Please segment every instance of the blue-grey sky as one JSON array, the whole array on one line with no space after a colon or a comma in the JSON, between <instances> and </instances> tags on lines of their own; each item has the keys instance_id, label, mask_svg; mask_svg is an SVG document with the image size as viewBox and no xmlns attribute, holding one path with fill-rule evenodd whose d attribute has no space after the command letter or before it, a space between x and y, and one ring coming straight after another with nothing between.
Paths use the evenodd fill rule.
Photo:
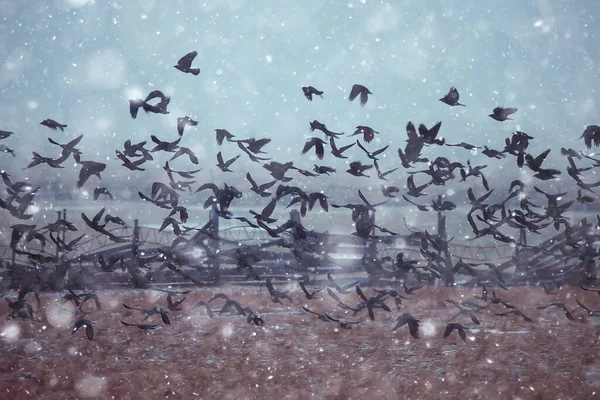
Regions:
<instances>
[{"instance_id":1,"label":"blue-grey sky","mask_svg":"<svg viewBox=\"0 0 600 400\"><path fill-rule=\"evenodd\" d=\"M410 120L430 126L441 119L441 133L450 143L465 141L502 149L504 138L517 128L534 136L529 150L535 154L550 146L554 149L548 164L563 168L566 161L556 156L561 146L585 149L578 139L586 125L598 122L596 87L600 49L597 20L600 5L591 1L431 1L425 2L403 1L224 1L103 1L95 0L13 1L0 1L0 129L17 132L3 143L16 150L16 162L8 155L0 153L0 165L18 178L55 180L58 172L43 166L24 171L34 149L43 155L56 156L60 152L46 141L49 135L61 143L84 133L80 147L86 159L109 162L102 184L129 179L139 187L152 179L162 179L163 155L147 166L151 173L131 173L118 165L113 153L126 139L149 140L152 133L165 140L176 140L176 118L187 114L200 121L198 127L186 131L181 144L197 151L203 168L198 181L241 181L246 171L252 171L258 181L267 181L267 171L243 157L231 167L236 174L224 174L216 169L214 128L225 128L238 137L269 137L274 140L265 148L276 161L293 160L300 168L313 169L314 157L299 154L305 139L311 135L308 122L317 119L333 130L352 134L356 125L369 125L381 133L371 149L392 143L382 168L398 167L397 147L404 145L406 123ZM462 149L431 147L424 151L429 158L441 155L488 165L488 176L521 178L513 158L497 163L480 154L475 156ZM131 120L127 100L145 95L156 88L171 96L170 115L143 114ZM326 185L358 183L379 188L378 179L357 181L346 173L344 163L327 156L321 163L339 168L335 178L320 180ZM194 49L199 53L194 64L202 69L198 77L182 73L172 67L181 56ZM353 83L365 84L373 93L365 108L346 99ZM498 123L487 116L496 105L520 108L513 121ZM467 108L451 108L437 100L452 86L457 87ZM323 99L307 102L299 87L310 84L326 92ZM69 125L65 132L54 132L38 124L47 117ZM72 184L64 190L75 190L75 172L67 168L59 173ZM241 153L236 146L225 144L221 149L227 159ZM407 177L401 169L391 182L402 186ZM172 166L181 170L190 167L181 159ZM368 160L355 148L351 159ZM502 164L502 175L493 172ZM87 186L96 187L96 179Z\"/></svg>"}]
</instances>

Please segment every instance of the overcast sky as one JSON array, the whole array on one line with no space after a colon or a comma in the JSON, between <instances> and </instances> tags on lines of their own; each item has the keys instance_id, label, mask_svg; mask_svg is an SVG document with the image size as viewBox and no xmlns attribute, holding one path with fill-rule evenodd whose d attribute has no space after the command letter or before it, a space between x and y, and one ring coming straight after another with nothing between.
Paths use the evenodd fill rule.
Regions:
<instances>
[{"instance_id":1,"label":"overcast sky","mask_svg":"<svg viewBox=\"0 0 600 400\"><path fill-rule=\"evenodd\" d=\"M465 141L502 149L506 138L517 128L535 137L529 149L534 155L550 147L554 148L546 166L566 167L566 161L558 156L561 145L583 151L583 142L578 139L586 125L599 122L596 91L600 45L597 22L600 4L593 1L540 1L523 2L489 1L395 1L390 3L370 1L240 1L120 1L57 0L45 2L0 0L0 129L16 133L2 142L15 150L17 158L0 153L0 165L18 179L55 180L58 172L42 165L23 172L34 149L44 156L58 156L59 150L47 142L49 135L61 143L82 134L82 159L109 162L102 185L131 182L135 191L147 189L154 178L166 181L162 169L166 154L146 166L150 173L132 173L120 166L114 155L126 139L150 141L151 133L164 140L176 140L176 118L187 114L201 122L196 128L186 130L181 144L194 150L201 159L198 184L208 181L241 183L248 170L260 183L269 179L267 171L243 156L230 168L237 172L224 174L216 168L215 128L225 128L239 138L268 137L274 140L265 148L276 161L294 161L297 166L312 170L315 155L299 155L306 137L323 135L309 132L309 121L317 119L335 131L352 133L357 125L368 125L381 133L369 149L391 145L381 164L385 170L399 166L397 148L404 145L406 123L410 120L430 126L440 119L443 123L440 135L454 143ZM493 185L522 177L512 157L500 162L460 149L429 147L424 154L432 159L441 154L463 162L470 157L474 164L489 164L486 172ZM144 96L155 88L172 97L169 116L142 113L134 120L129 117L128 99ZM344 172L345 163L328 155L320 164L339 168L335 177L319 179L324 191L334 185L380 188L378 178L357 180ZM180 57L193 49L199 52L194 64L202 69L199 76L181 73L172 67ZM346 99L354 83L365 84L373 93L365 107ZM495 106L518 107L514 121L496 122L487 116ZM465 108L452 108L438 101L453 85L459 89ZM301 86L312 85L324 91L324 98L309 102L302 96ZM47 117L68 125L65 132L54 132L38 124ZM75 173L66 168L60 172L66 183L64 190L75 191ZM227 159L242 152L228 142L220 148ZM402 186L407 178L402 168L389 177L392 183ZM368 161L357 147L349 151L350 160ZM191 169L189 162L178 160L172 164L176 169ZM93 178L84 190L95 187L99 182Z\"/></svg>"}]
</instances>

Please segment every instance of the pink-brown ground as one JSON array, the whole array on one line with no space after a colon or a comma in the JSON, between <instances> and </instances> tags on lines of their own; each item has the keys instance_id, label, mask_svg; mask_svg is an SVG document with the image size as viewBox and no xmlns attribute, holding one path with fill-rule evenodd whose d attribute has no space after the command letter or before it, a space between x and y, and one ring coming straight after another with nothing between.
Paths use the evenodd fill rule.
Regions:
<instances>
[{"instance_id":1,"label":"pink-brown ground","mask_svg":"<svg viewBox=\"0 0 600 400\"><path fill-rule=\"evenodd\" d=\"M445 299L472 300L478 290L451 288L425 288L418 291L397 311L391 298L387 302L394 312L377 311L375 323L365 319L365 311L359 315L364 322L349 330L338 330L336 324L324 322L301 311L301 305L351 320L323 290L317 300L307 301L293 288L294 304L290 307L272 303L266 291L255 287L229 287L219 290L261 314L266 322L263 327L247 324L244 317L224 315L209 319L202 307L191 310L197 302L211 297L215 289L196 290L187 295L181 312L169 312L172 324L147 332L120 324L119 319L131 322L142 321L138 313L124 309L122 303L149 308L155 305L166 307L166 295L152 291L99 291L104 308L87 316L94 322L95 338L90 343L82 330L71 336L73 315L60 311L59 294L43 294L39 317L43 322L0 321L0 399L59 399L82 398L148 399L159 398L185 399L194 398L214 399L231 398L280 399L338 398L343 399L487 399L600 399L600 317L587 317L575 303L576 297L590 308L600 310L600 296L574 288L562 288L554 295L546 295L542 289L514 289L498 293L531 317L535 323L528 323L515 316L499 317L493 313L506 311L502 305L492 305L480 315L482 326L475 326L467 316L460 316L457 321L480 330L468 333L466 343L455 334L446 339L442 338L444 327L456 310ZM413 339L405 327L393 332L394 319L403 312L409 312L421 320L420 339ZM537 310L536 306L558 300L566 303L577 321L568 321L560 309ZM351 304L358 302L356 294L341 296ZM0 312L4 316L10 311L3 301ZM160 324L160 316L154 316L151 321ZM93 310L92 301L83 308ZM223 303L215 300L214 308Z\"/></svg>"}]
</instances>

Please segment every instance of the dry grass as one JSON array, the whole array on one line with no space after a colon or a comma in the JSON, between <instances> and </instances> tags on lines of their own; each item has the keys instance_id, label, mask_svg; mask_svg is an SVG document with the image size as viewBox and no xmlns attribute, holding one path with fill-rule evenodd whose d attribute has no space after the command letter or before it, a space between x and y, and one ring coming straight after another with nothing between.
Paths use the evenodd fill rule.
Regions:
<instances>
[{"instance_id":1,"label":"dry grass","mask_svg":"<svg viewBox=\"0 0 600 400\"><path fill-rule=\"evenodd\" d=\"M211 297L213 290L196 291L187 295L182 312L171 312L172 325L147 332L122 326L118 320L141 321L139 315L124 309L120 303L146 307L157 305L166 307L164 294L147 291L102 292L103 310L89 315L96 330L95 340L89 343L82 331L71 336L72 316L57 311L59 295L43 295L40 322L1 321L0 398L22 399L87 398L278 398L390 398L394 399L481 398L564 398L583 399L600 397L600 367L598 351L600 328L597 318L587 319L575 303L575 296L591 308L600 309L600 295L564 288L555 296L548 296L540 289L516 289L500 293L534 319L535 323L527 323L516 317L502 318L492 314L504 310L496 304L481 316L481 331L469 333L465 343L453 335L446 339L441 338L445 324L455 310L444 301L448 298L467 299L477 292L454 288L422 289L405 302L402 309L391 313L377 312L375 322L366 321L349 331L336 329L336 324L323 322L301 311L300 305L306 304L315 311L327 311L350 320L326 294L310 303L293 291L294 303L290 308L272 303L266 292L253 288L228 287L224 292L260 313L265 320L264 328L250 325L240 316L219 316L209 320L201 307L191 311L194 303ZM413 339L405 328L392 332L395 316L407 311L422 320L420 340ZM579 321L570 323L559 309L536 310L536 306L556 300L565 301ZM466 326L475 327L467 316L457 320ZM353 304L358 296L351 294L343 297ZM0 313L8 314L7 304L1 304Z\"/></svg>"}]
</instances>

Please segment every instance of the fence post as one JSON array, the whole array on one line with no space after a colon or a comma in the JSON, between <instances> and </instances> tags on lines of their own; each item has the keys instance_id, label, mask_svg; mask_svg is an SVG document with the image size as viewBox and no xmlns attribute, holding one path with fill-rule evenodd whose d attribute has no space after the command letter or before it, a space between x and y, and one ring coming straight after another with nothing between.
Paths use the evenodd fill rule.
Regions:
<instances>
[{"instance_id":1,"label":"fence post","mask_svg":"<svg viewBox=\"0 0 600 400\"><path fill-rule=\"evenodd\" d=\"M139 221L138 219L134 219L133 224L133 228L132 249L132 254L135 259L137 259L139 255Z\"/></svg>"},{"instance_id":2,"label":"fence post","mask_svg":"<svg viewBox=\"0 0 600 400\"><path fill-rule=\"evenodd\" d=\"M518 246L516 246L514 252L513 258L515 262L516 271L521 271L525 270L528 266L527 259L522 256L523 250ZM525 228L520 228L519 243L524 246L527 245L527 237Z\"/></svg>"},{"instance_id":3,"label":"fence post","mask_svg":"<svg viewBox=\"0 0 600 400\"><path fill-rule=\"evenodd\" d=\"M220 238L219 231L219 210L217 204L213 202L209 215L210 224L208 228L211 238L209 238L209 247L215 256L211 258L211 263L213 267L213 271L214 283L218 285L220 284L220 257L219 253L220 249L220 240L212 238Z\"/></svg>"},{"instance_id":4,"label":"fence post","mask_svg":"<svg viewBox=\"0 0 600 400\"><path fill-rule=\"evenodd\" d=\"M55 256L58 261L59 255L59 246L60 245L56 244L55 249ZM58 211L57 214L57 221L58 223L61 219L61 211ZM60 242L61 238L61 236L60 232L61 231L57 232L57 242ZM63 239L64 241L64 237L63 235Z\"/></svg>"},{"instance_id":5,"label":"fence post","mask_svg":"<svg viewBox=\"0 0 600 400\"><path fill-rule=\"evenodd\" d=\"M440 257L444 260L445 268L444 280L446 281L445 284L454 284L453 264L452 257L450 253L448 244L447 240L446 217L442 211L437 211L437 236L439 240L438 244L440 247L439 253ZM442 196L438 194L438 203L442 203Z\"/></svg>"}]
</instances>

